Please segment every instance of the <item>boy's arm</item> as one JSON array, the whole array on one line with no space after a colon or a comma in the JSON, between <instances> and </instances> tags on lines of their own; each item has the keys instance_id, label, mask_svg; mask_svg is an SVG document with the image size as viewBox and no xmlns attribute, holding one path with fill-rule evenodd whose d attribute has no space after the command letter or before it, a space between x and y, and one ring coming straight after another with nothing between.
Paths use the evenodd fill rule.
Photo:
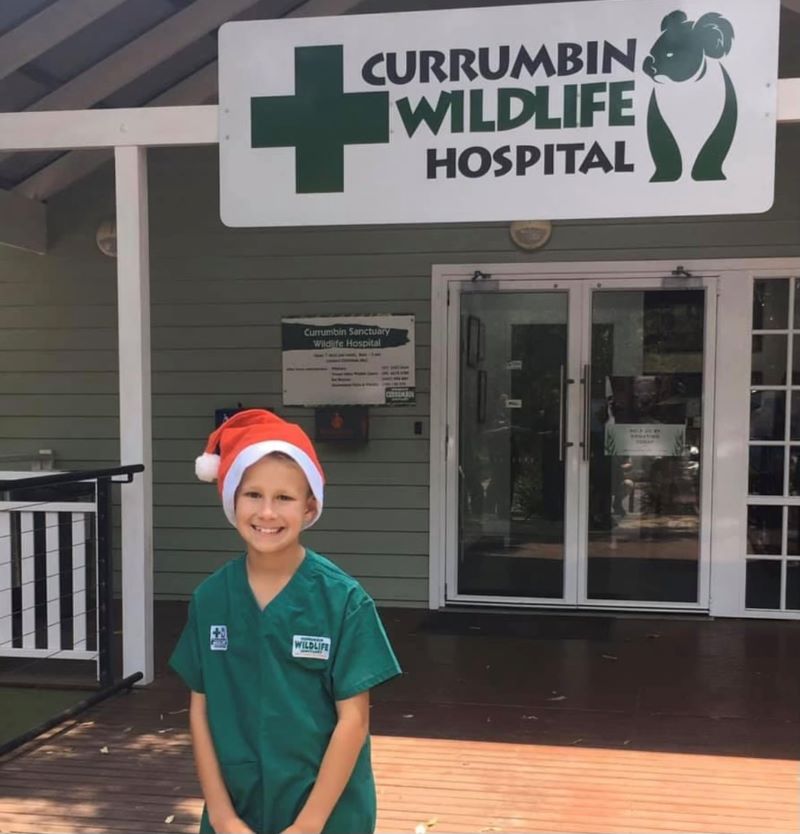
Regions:
<instances>
[{"instance_id":1,"label":"boy's arm","mask_svg":"<svg viewBox=\"0 0 800 834\"><path fill-rule=\"evenodd\" d=\"M322 761L315 784L303 808L292 826L286 829L286 834L320 834L346 786L354 769L359 754L366 740L369 729L369 690L344 700L336 702L338 720Z\"/></svg>"},{"instance_id":2,"label":"boy's arm","mask_svg":"<svg viewBox=\"0 0 800 834\"><path fill-rule=\"evenodd\" d=\"M217 834L253 834L252 830L237 815L226 788L215 751L207 719L205 695L192 690L189 713L192 741L197 771L203 795L205 799L210 824Z\"/></svg>"}]
</instances>

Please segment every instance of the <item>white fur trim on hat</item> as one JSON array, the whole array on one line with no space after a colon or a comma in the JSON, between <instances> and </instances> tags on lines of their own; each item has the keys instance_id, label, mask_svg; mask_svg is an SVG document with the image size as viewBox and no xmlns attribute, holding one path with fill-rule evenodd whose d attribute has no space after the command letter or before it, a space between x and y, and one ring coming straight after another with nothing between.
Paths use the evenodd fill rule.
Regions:
<instances>
[{"instance_id":1,"label":"white fur trim on hat","mask_svg":"<svg viewBox=\"0 0 800 834\"><path fill-rule=\"evenodd\" d=\"M309 528L318 520L322 512L324 485L322 474L309 456L299 447L285 441L271 440L250 445L240 452L228 470L224 480L222 494L223 510L230 523L236 527L235 510L235 493L247 468L270 453L280 452L293 459L302 469L306 477L317 504L316 516L304 527Z\"/></svg>"},{"instance_id":2,"label":"white fur trim on hat","mask_svg":"<svg viewBox=\"0 0 800 834\"><path fill-rule=\"evenodd\" d=\"M220 456L216 454L205 453L195 459L195 472L198 479L207 482L213 482L217 480L220 464Z\"/></svg>"}]
</instances>

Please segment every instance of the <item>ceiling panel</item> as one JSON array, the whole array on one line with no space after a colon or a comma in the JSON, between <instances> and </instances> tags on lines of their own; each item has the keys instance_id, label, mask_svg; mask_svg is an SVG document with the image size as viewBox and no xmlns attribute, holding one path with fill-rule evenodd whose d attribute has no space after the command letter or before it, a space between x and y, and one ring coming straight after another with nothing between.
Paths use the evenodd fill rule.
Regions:
<instances>
[{"instance_id":1,"label":"ceiling panel","mask_svg":"<svg viewBox=\"0 0 800 834\"><path fill-rule=\"evenodd\" d=\"M42 168L49 164L62 155L63 151L48 152L39 151L35 152L26 152L14 153L0 163L0 179L13 185L17 185Z\"/></svg>"},{"instance_id":2,"label":"ceiling panel","mask_svg":"<svg viewBox=\"0 0 800 834\"><path fill-rule=\"evenodd\" d=\"M48 6L53 4L57 0L16 0L16 2L10 2L6 0L4 2L0 1L0 35L4 34L17 26L25 20L31 17Z\"/></svg>"},{"instance_id":3,"label":"ceiling panel","mask_svg":"<svg viewBox=\"0 0 800 834\"><path fill-rule=\"evenodd\" d=\"M800 77L800 15L783 7L781 11L781 24L779 54L779 78L791 78Z\"/></svg>"},{"instance_id":4,"label":"ceiling panel","mask_svg":"<svg viewBox=\"0 0 800 834\"><path fill-rule=\"evenodd\" d=\"M108 14L81 30L32 62L34 67L64 82L78 75L178 11L176 5L166 0L129 0Z\"/></svg>"},{"instance_id":5,"label":"ceiling panel","mask_svg":"<svg viewBox=\"0 0 800 834\"><path fill-rule=\"evenodd\" d=\"M13 112L25 109L30 104L39 99L49 91L47 86L28 77L20 70L0 80L0 112Z\"/></svg>"},{"instance_id":6,"label":"ceiling panel","mask_svg":"<svg viewBox=\"0 0 800 834\"><path fill-rule=\"evenodd\" d=\"M166 60L116 92L102 103L102 107L134 107L143 105L216 58L217 52L216 36L205 36Z\"/></svg>"}]
</instances>

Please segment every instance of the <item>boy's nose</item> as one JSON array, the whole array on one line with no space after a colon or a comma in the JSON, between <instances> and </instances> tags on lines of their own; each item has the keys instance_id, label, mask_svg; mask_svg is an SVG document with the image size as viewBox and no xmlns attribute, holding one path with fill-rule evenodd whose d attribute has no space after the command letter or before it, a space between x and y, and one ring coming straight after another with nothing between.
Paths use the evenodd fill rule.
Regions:
<instances>
[{"instance_id":1,"label":"boy's nose","mask_svg":"<svg viewBox=\"0 0 800 834\"><path fill-rule=\"evenodd\" d=\"M275 506L272 502L268 501L264 501L261 505L259 509L259 515L266 518L270 518L276 516L276 510Z\"/></svg>"}]
</instances>

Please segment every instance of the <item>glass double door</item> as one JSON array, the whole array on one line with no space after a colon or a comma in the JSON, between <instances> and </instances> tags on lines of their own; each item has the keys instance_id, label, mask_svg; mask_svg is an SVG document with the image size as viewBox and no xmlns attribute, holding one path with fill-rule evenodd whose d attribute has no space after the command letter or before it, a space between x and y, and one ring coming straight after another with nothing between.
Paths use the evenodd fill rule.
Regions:
<instances>
[{"instance_id":1,"label":"glass double door","mask_svg":"<svg viewBox=\"0 0 800 834\"><path fill-rule=\"evenodd\" d=\"M449 425L455 428L448 476L449 531L448 596L451 600L604 607L708 608L707 543L702 520L709 484L704 433L710 406L709 389L709 282L676 287L662 280L562 281L493 281L488 285L453 282L449 330L457 332L448 363Z\"/></svg>"}]
</instances>

